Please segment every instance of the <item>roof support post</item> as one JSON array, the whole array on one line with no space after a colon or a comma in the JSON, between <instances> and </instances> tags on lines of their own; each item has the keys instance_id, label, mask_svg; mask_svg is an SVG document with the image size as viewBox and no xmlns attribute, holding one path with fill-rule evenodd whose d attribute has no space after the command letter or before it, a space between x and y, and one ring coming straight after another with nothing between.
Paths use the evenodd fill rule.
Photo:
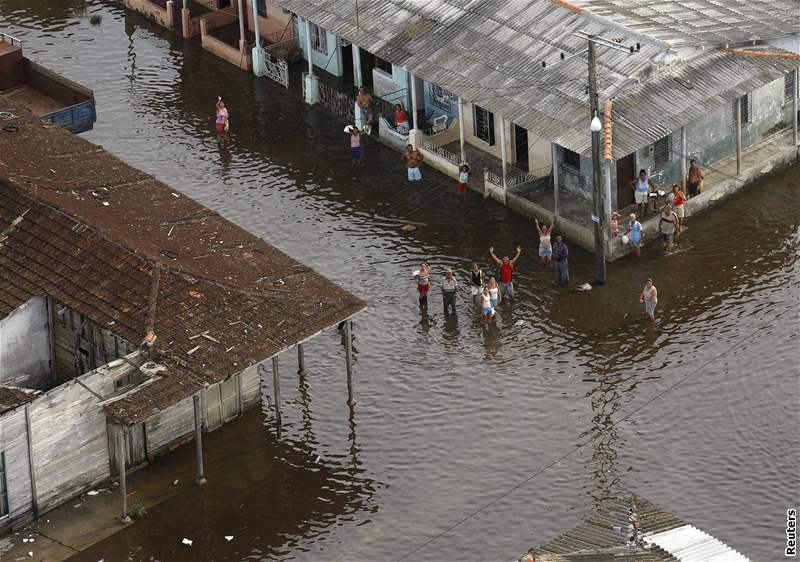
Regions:
<instances>
[{"instance_id":1,"label":"roof support post","mask_svg":"<svg viewBox=\"0 0 800 562\"><path fill-rule=\"evenodd\" d=\"M239 24L240 36L239 48L241 55L240 59L244 60L244 55L246 51L247 41L246 43L245 26L245 22L246 14L245 9L243 4L243 0L238 0L237 4ZM257 0L253 0L254 4ZM256 28L256 36L257 34L257 26Z\"/></svg>"},{"instance_id":2,"label":"roof support post","mask_svg":"<svg viewBox=\"0 0 800 562\"><path fill-rule=\"evenodd\" d=\"M798 137L798 95L800 92L800 70L795 67L793 74L793 101L792 105L793 117L793 141L794 145L800 144Z\"/></svg>"},{"instance_id":3,"label":"roof support post","mask_svg":"<svg viewBox=\"0 0 800 562\"><path fill-rule=\"evenodd\" d=\"M297 344L298 360L298 375L305 375L304 358L304 348L302 343Z\"/></svg>"},{"instance_id":4,"label":"roof support post","mask_svg":"<svg viewBox=\"0 0 800 562\"><path fill-rule=\"evenodd\" d=\"M353 61L354 77L355 85L360 88L363 87L363 79L361 59L361 52L360 47L352 43L352 53Z\"/></svg>"},{"instance_id":5,"label":"roof support post","mask_svg":"<svg viewBox=\"0 0 800 562\"><path fill-rule=\"evenodd\" d=\"M352 374L353 374L353 364L352 341L352 320L349 319L345 321L344 329L344 333L346 356L346 372L347 376L348 398L347 404L352 407L356 404L354 398Z\"/></svg>"},{"instance_id":6,"label":"roof support post","mask_svg":"<svg viewBox=\"0 0 800 562\"><path fill-rule=\"evenodd\" d=\"M124 427L120 425L116 425L117 431L117 448L116 446L119 478L119 486L121 498L121 514L120 521L124 524L130 523L131 519L128 514L127 495L126 467L127 433Z\"/></svg>"},{"instance_id":7,"label":"roof support post","mask_svg":"<svg viewBox=\"0 0 800 562\"><path fill-rule=\"evenodd\" d=\"M507 190L507 138L506 127L507 123L504 117L500 116L500 129L502 172L502 186L504 190Z\"/></svg>"},{"instance_id":8,"label":"roof support post","mask_svg":"<svg viewBox=\"0 0 800 562\"><path fill-rule=\"evenodd\" d=\"M276 421L276 429L280 432L281 424L281 403L280 390L279 369L277 356L272 357L273 384L274 390L275 409Z\"/></svg>"},{"instance_id":9,"label":"roof support post","mask_svg":"<svg viewBox=\"0 0 800 562\"><path fill-rule=\"evenodd\" d=\"M557 222L559 214L559 171L558 152L558 148L555 143L551 143L552 174L553 178L554 197L553 224L555 225Z\"/></svg>"},{"instance_id":10,"label":"roof support post","mask_svg":"<svg viewBox=\"0 0 800 562\"><path fill-rule=\"evenodd\" d=\"M459 95L458 100L458 109L459 129L460 151L460 157L462 163L466 163L465 146L465 134L464 111L464 104L462 99Z\"/></svg>"},{"instance_id":11,"label":"roof support post","mask_svg":"<svg viewBox=\"0 0 800 562\"><path fill-rule=\"evenodd\" d=\"M419 125L418 120L418 109L417 94L416 79L413 74L409 72L408 74L411 88L412 104L412 128L417 129Z\"/></svg>"},{"instance_id":12,"label":"roof support post","mask_svg":"<svg viewBox=\"0 0 800 562\"><path fill-rule=\"evenodd\" d=\"M683 187L684 193L687 188L686 181L687 173L688 154L688 150L687 137L685 127L682 126L680 130L681 154L681 184Z\"/></svg>"},{"instance_id":13,"label":"roof support post","mask_svg":"<svg viewBox=\"0 0 800 562\"><path fill-rule=\"evenodd\" d=\"M202 424L201 395L198 391L193 397L194 420L195 428L196 460L196 478L194 483L199 486L205 484L203 456L202 443Z\"/></svg>"},{"instance_id":14,"label":"roof support post","mask_svg":"<svg viewBox=\"0 0 800 562\"><path fill-rule=\"evenodd\" d=\"M735 109L735 130L736 162L736 174L738 177L741 173L741 109L742 99L741 97L736 100Z\"/></svg>"},{"instance_id":15,"label":"roof support post","mask_svg":"<svg viewBox=\"0 0 800 562\"><path fill-rule=\"evenodd\" d=\"M305 17L304 21L305 39L305 52L308 59L308 72L304 75L305 85L305 102L311 106L319 102L319 85L318 80L313 71L313 53L311 37L311 23L309 19Z\"/></svg>"}]
</instances>

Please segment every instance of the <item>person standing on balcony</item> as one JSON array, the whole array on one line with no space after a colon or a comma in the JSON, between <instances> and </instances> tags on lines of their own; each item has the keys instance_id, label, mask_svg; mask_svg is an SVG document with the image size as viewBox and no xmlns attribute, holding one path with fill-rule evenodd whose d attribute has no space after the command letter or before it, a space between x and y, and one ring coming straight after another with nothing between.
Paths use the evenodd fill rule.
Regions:
<instances>
[{"instance_id":1,"label":"person standing on balcony","mask_svg":"<svg viewBox=\"0 0 800 562\"><path fill-rule=\"evenodd\" d=\"M396 129L398 133L405 136L409 134L409 127L408 116L402 105L403 104L395 104L395 108L394 113L395 117Z\"/></svg>"},{"instance_id":2,"label":"person standing on balcony","mask_svg":"<svg viewBox=\"0 0 800 562\"><path fill-rule=\"evenodd\" d=\"M634 192L635 200L638 207L639 216L646 217L647 213L647 209L649 202L649 195L651 190L657 190L657 188L650 178L645 170L641 168L638 178L632 179L629 183Z\"/></svg>"},{"instance_id":3,"label":"person standing on balcony","mask_svg":"<svg viewBox=\"0 0 800 562\"><path fill-rule=\"evenodd\" d=\"M424 159L423 155L411 145L409 144L401 157L407 166L408 182L422 181L422 176L419 167Z\"/></svg>"},{"instance_id":4,"label":"person standing on balcony","mask_svg":"<svg viewBox=\"0 0 800 562\"><path fill-rule=\"evenodd\" d=\"M351 126L350 129L350 141L352 165L354 167L360 166L363 154L363 150L361 144L361 135L362 133L357 127Z\"/></svg>"},{"instance_id":5,"label":"person standing on balcony","mask_svg":"<svg viewBox=\"0 0 800 562\"><path fill-rule=\"evenodd\" d=\"M229 116L228 111L220 95L218 97L216 104L216 112L215 127L218 138L229 131Z\"/></svg>"},{"instance_id":6,"label":"person standing on balcony","mask_svg":"<svg viewBox=\"0 0 800 562\"><path fill-rule=\"evenodd\" d=\"M514 267L521 254L521 247L517 245L515 257L511 260L508 256L504 256L501 261L496 255L492 246L489 250L490 255L495 262L500 268L500 286L502 293L504 299L513 299L514 294L513 279L513 273Z\"/></svg>"},{"instance_id":7,"label":"person standing on balcony","mask_svg":"<svg viewBox=\"0 0 800 562\"><path fill-rule=\"evenodd\" d=\"M701 169L695 159L691 159L689 168L686 179L687 190L690 198L700 194L701 192L701 187L704 177Z\"/></svg>"},{"instance_id":8,"label":"person standing on balcony","mask_svg":"<svg viewBox=\"0 0 800 562\"><path fill-rule=\"evenodd\" d=\"M458 182L456 186L457 190L457 194L459 197L463 197L464 201L466 201L466 196L468 189L468 183L469 179L470 169L469 165L465 163L462 163L459 168L459 178Z\"/></svg>"},{"instance_id":9,"label":"person standing on balcony","mask_svg":"<svg viewBox=\"0 0 800 562\"><path fill-rule=\"evenodd\" d=\"M370 134L371 120L371 109L373 102L372 96L363 89L365 88L359 88L355 103L355 116L356 126L359 130L363 130L366 134Z\"/></svg>"}]
</instances>

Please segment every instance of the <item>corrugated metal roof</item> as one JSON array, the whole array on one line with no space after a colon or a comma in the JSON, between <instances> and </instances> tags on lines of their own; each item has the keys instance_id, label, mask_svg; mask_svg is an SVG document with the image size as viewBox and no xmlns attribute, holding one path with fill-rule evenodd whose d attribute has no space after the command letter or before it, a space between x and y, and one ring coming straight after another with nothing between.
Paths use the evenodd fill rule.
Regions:
<instances>
[{"instance_id":1,"label":"corrugated metal roof","mask_svg":"<svg viewBox=\"0 0 800 562\"><path fill-rule=\"evenodd\" d=\"M700 530L690 525L686 525L658 533L646 535L644 541L657 546L673 555L678 560L684 562L749 562L749 559L720 541Z\"/></svg>"},{"instance_id":2,"label":"corrugated metal roof","mask_svg":"<svg viewBox=\"0 0 800 562\"><path fill-rule=\"evenodd\" d=\"M576 53L586 48L586 41L573 35L577 30L612 38L627 46L640 43L641 51L633 55L606 48L598 49L598 81L601 100L611 98L615 104L614 158L619 158L651 143L711 110L783 75L798 65L796 61L706 51L685 62L669 66L659 65L668 47L656 34L648 40L638 31L627 31L610 22L562 7L549 0L438 0L358 0L358 19L355 0L277 0L278 4L378 56L528 129L531 133L580 153L589 153L591 141L588 127L587 64L582 56L559 62L561 53ZM674 80L677 76L691 80L696 85L690 91ZM795 0L776 0L782 4ZM545 60L549 68L540 67Z\"/></svg>"},{"instance_id":3,"label":"corrugated metal roof","mask_svg":"<svg viewBox=\"0 0 800 562\"><path fill-rule=\"evenodd\" d=\"M800 4L795 0L674 0L667 2L660 0L571 0L577 5L599 16L611 19L630 29L665 41L674 46L693 45L716 45L733 44L779 37L798 32L798 21L800 17Z\"/></svg>"}]
</instances>

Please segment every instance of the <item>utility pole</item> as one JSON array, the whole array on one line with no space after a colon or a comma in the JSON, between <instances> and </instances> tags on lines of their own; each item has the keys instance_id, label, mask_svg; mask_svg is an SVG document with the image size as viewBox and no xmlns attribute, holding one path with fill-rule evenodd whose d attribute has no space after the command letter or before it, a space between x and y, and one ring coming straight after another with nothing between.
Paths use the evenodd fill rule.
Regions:
<instances>
[{"instance_id":1,"label":"utility pole","mask_svg":"<svg viewBox=\"0 0 800 562\"><path fill-rule=\"evenodd\" d=\"M596 268L595 279L595 285L604 285L606 281L606 267L604 251L605 245L604 219L602 190L602 174L600 154L600 133L603 127L599 126L598 112L599 106L596 71L596 53L594 37L588 37L589 96L590 101L591 137L592 162L593 170L593 187L592 191L593 211L592 218L594 229L594 248Z\"/></svg>"}]
</instances>

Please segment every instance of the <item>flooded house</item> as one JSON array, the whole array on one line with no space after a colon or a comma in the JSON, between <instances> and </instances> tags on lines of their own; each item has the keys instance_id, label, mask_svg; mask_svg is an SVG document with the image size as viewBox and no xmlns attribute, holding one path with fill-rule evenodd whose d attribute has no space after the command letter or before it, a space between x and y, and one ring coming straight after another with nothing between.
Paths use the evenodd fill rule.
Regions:
<instances>
[{"instance_id":1,"label":"flooded house","mask_svg":"<svg viewBox=\"0 0 800 562\"><path fill-rule=\"evenodd\" d=\"M548 0L408 3L391 0L365 0L356 3L319 0L275 0L294 15L296 34L308 69L303 81L304 96L310 104L320 103L347 121L353 121L353 85L365 88L376 96L380 139L396 148L411 143L423 152L427 164L457 179L459 162L472 164L470 187L527 216L554 221L570 239L588 249L593 249L592 220L607 227L612 210L626 213L634 207L630 181L644 168L663 192L685 178L690 158L720 173L706 178L704 193L687 203L686 214L695 215L766 173L797 161L798 68L800 64L800 38L796 26L800 10L792 0L781 0L768 11L730 1L677 5L667 10L659 2L603 2ZM597 47L598 116L604 123L599 194L603 216L594 216L587 52L589 41L606 41ZM413 130L406 136L395 131L391 107L401 102L408 111ZM604 250L609 258L620 257L630 248L611 240ZM645 233L654 234L657 220L644 224ZM655 193L652 207L664 204L664 194Z\"/></svg>"},{"instance_id":2,"label":"flooded house","mask_svg":"<svg viewBox=\"0 0 800 562\"><path fill-rule=\"evenodd\" d=\"M197 484L203 483L202 436L260 403L264 363L270 361L275 394L279 396L278 354L291 349L303 357L303 343L324 330L339 325L349 335L351 318L365 307L365 303L306 266L145 173L123 163L99 147L43 121L12 100L0 95L0 102L13 116L0 136L0 414L0 533L16 528L112 477L120 483L123 521L127 518L126 473L191 439L196 441ZM347 393L342 394L353 404L351 339L345 338Z\"/></svg>"}]
</instances>

